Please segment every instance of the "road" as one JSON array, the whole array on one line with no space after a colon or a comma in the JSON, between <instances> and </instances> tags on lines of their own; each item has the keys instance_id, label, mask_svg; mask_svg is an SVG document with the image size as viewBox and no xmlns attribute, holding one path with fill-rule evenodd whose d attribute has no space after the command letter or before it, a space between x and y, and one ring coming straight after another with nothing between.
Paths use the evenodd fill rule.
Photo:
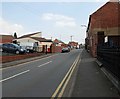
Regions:
<instances>
[{"instance_id":1,"label":"road","mask_svg":"<svg viewBox=\"0 0 120 99\"><path fill-rule=\"evenodd\" d=\"M42 59L36 60L30 62L24 63L22 63L19 65L14 66L9 68L3 69L2 70L2 80L0 80L0 83L2 83L2 93L3 97L49 97L53 96L53 95L56 91L56 90L61 83L63 79L66 75L69 70L75 61L78 56L83 51L79 49L75 49L77 50L72 50L71 52L67 53L61 53L55 54L52 56L47 57Z\"/></svg>"}]
</instances>

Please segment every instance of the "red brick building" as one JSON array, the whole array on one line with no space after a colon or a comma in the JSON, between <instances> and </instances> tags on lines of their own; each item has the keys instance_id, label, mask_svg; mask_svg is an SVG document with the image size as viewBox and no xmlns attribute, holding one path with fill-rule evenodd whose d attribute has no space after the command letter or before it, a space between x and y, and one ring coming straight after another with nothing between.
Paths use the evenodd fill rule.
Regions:
<instances>
[{"instance_id":1,"label":"red brick building","mask_svg":"<svg viewBox=\"0 0 120 99\"><path fill-rule=\"evenodd\" d=\"M63 51L62 50L62 48L67 47L68 47L68 44L65 44L63 41L56 39L53 41L52 48L52 53L59 52Z\"/></svg>"},{"instance_id":2,"label":"red brick building","mask_svg":"<svg viewBox=\"0 0 120 99\"><path fill-rule=\"evenodd\" d=\"M67 45L69 45L73 48L77 48L78 46L78 42L77 42L71 41L73 42L69 42L69 44Z\"/></svg>"},{"instance_id":3,"label":"red brick building","mask_svg":"<svg viewBox=\"0 0 120 99\"><path fill-rule=\"evenodd\" d=\"M12 35L0 35L0 43L12 43L14 38Z\"/></svg>"},{"instance_id":4,"label":"red brick building","mask_svg":"<svg viewBox=\"0 0 120 99\"><path fill-rule=\"evenodd\" d=\"M91 54L92 54L93 57L97 57L97 46L102 45L106 43L108 43L110 47L111 46L120 46L120 3L118 2L107 2L107 3L97 10L97 11L90 15L89 20L87 31L87 35L86 40L87 49L89 49ZM119 0L115 0L117 1Z\"/></svg>"},{"instance_id":5,"label":"red brick building","mask_svg":"<svg viewBox=\"0 0 120 99\"><path fill-rule=\"evenodd\" d=\"M62 41L57 39L56 38L53 42L55 45L60 46L64 44L66 44Z\"/></svg>"}]
</instances>

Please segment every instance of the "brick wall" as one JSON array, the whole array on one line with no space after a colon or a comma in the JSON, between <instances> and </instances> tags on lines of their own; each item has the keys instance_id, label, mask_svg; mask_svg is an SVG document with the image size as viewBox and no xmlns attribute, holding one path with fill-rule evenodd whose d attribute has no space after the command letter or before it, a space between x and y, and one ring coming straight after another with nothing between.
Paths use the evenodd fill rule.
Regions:
<instances>
[{"instance_id":1,"label":"brick wall","mask_svg":"<svg viewBox=\"0 0 120 99\"><path fill-rule=\"evenodd\" d=\"M102 32L103 31L105 35L110 35L112 36L117 35L115 36L120 35L119 31L120 25L120 4L117 2L108 2L100 8L90 16L89 24L88 28L89 26L88 30L89 28L88 32L89 30L88 34L90 49L90 53L91 53L93 57L94 57L98 56L96 54L98 42L98 38L99 38L97 34L98 32ZM112 38L114 39L112 40L116 42L116 38ZM118 42L119 42L118 38L117 41Z\"/></svg>"},{"instance_id":2,"label":"brick wall","mask_svg":"<svg viewBox=\"0 0 120 99\"><path fill-rule=\"evenodd\" d=\"M13 36L9 35L0 35L0 40L1 38L0 43L9 43L7 42L12 43L13 39L14 39Z\"/></svg>"},{"instance_id":3,"label":"brick wall","mask_svg":"<svg viewBox=\"0 0 120 99\"><path fill-rule=\"evenodd\" d=\"M51 48L51 52L54 53L61 52L63 47L62 46L58 46L52 45Z\"/></svg>"},{"instance_id":4,"label":"brick wall","mask_svg":"<svg viewBox=\"0 0 120 99\"><path fill-rule=\"evenodd\" d=\"M35 53L31 54L18 55L4 56L0 56L0 61L1 59L2 63L14 61L28 58L42 55L44 53Z\"/></svg>"},{"instance_id":5,"label":"brick wall","mask_svg":"<svg viewBox=\"0 0 120 99\"><path fill-rule=\"evenodd\" d=\"M109 28L118 27L119 26L120 28L120 18L119 20L120 17L119 16L120 12L119 14L120 10L120 4L116 2L109 2L107 3L102 7L96 11L96 12L91 15L91 29L98 28Z\"/></svg>"}]
</instances>

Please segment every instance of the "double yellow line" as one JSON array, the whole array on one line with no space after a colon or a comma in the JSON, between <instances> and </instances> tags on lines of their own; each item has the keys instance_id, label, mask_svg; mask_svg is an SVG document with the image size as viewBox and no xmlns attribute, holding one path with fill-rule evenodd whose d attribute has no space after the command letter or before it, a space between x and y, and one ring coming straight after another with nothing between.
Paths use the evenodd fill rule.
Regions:
<instances>
[{"instance_id":1,"label":"double yellow line","mask_svg":"<svg viewBox=\"0 0 120 99\"><path fill-rule=\"evenodd\" d=\"M56 98L57 96L58 98L62 97L66 87L69 81L76 66L80 58L80 54L79 54L72 65L67 73L60 84L59 85L54 93L51 98L52 99Z\"/></svg>"}]
</instances>

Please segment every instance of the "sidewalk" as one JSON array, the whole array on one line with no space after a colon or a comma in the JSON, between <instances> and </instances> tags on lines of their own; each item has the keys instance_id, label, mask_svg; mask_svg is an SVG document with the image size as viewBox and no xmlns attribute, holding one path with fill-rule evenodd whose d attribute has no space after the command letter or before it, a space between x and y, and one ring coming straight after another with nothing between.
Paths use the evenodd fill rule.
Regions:
<instances>
[{"instance_id":1,"label":"sidewalk","mask_svg":"<svg viewBox=\"0 0 120 99\"><path fill-rule=\"evenodd\" d=\"M101 70L100 68L95 61L95 58L92 58L89 53L85 50L84 49L81 55L81 62L80 62L76 76L76 78L75 82L71 96L72 97L118 97L120 98L118 94L118 91L117 90L111 82L105 75Z\"/></svg>"},{"instance_id":2,"label":"sidewalk","mask_svg":"<svg viewBox=\"0 0 120 99\"><path fill-rule=\"evenodd\" d=\"M1 64L0 67L0 68L4 68L16 65L23 63L29 62L35 60L36 60L47 57L53 55L55 55L50 53L48 54L44 54L39 56L33 57L28 58L14 61Z\"/></svg>"}]
</instances>

